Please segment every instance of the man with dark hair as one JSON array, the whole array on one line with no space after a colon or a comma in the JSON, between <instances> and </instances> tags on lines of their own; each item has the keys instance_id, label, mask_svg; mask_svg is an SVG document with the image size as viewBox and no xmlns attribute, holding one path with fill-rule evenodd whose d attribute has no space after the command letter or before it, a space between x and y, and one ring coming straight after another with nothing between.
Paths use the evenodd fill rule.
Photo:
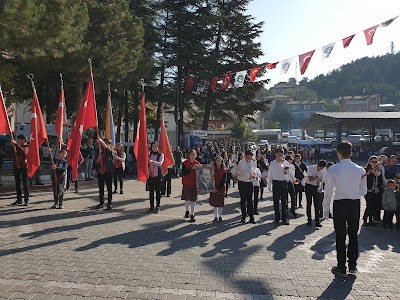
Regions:
<instances>
[{"instance_id":1,"label":"man with dark hair","mask_svg":"<svg viewBox=\"0 0 400 300\"><path fill-rule=\"evenodd\" d=\"M275 150L276 159L271 162L269 168L267 180L268 191L272 191L273 195L273 199L275 215L275 223L278 224L281 218L281 214L282 213L282 222L285 226L290 224L287 220L288 198L288 185L286 180L286 176L289 172L290 167L288 162L284 158L284 150L280 147ZM279 207L279 202L281 202L281 213Z\"/></svg>"},{"instance_id":2,"label":"man with dark hair","mask_svg":"<svg viewBox=\"0 0 400 300\"><path fill-rule=\"evenodd\" d=\"M354 274L357 270L356 266L358 257L358 234L360 214L360 198L367 193L367 177L364 168L353 163L350 159L352 151L352 145L348 142L341 142L337 148L337 154L340 162L330 167L327 172L327 176L325 185L324 210L324 218L329 219L329 212L330 202L333 197L333 218L336 237L337 265L332 268L332 273L339 276L346 277L346 234L349 238L347 253L349 273Z\"/></svg>"},{"instance_id":3,"label":"man with dark hair","mask_svg":"<svg viewBox=\"0 0 400 300\"><path fill-rule=\"evenodd\" d=\"M23 185L24 193L24 204L26 207L29 203L29 184L27 172L27 161L28 147L25 146L26 141L26 137L23 135L19 135L17 138L17 142L13 140L11 141L15 148L15 152L13 164L13 168L16 187L17 199L12 205L18 205L22 203L21 180Z\"/></svg>"},{"instance_id":4,"label":"man with dark hair","mask_svg":"<svg viewBox=\"0 0 400 300\"><path fill-rule=\"evenodd\" d=\"M315 227L323 227L320 223L320 201L322 200L318 192L318 188L322 179L323 173L322 175L322 171L326 166L326 160L320 160L317 165L312 165L307 168L307 175L305 181L305 188L307 207L307 215L308 221L306 225L311 226L312 219L311 212L311 207L314 203L315 221Z\"/></svg>"},{"instance_id":5,"label":"man with dark hair","mask_svg":"<svg viewBox=\"0 0 400 300\"><path fill-rule=\"evenodd\" d=\"M116 153L112 148L110 141L106 139L104 141L98 136L98 141L103 149L98 155L96 162L98 163L98 182L99 190L100 202L97 208L100 209L104 207L104 185L106 185L108 197L107 210L112 210L112 191L113 161L113 157Z\"/></svg>"}]
</instances>

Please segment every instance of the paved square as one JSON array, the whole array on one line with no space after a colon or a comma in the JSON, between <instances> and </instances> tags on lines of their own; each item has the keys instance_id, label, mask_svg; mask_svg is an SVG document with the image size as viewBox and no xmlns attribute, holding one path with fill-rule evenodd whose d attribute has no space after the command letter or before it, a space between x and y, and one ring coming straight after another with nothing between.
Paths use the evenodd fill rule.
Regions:
<instances>
[{"instance_id":1,"label":"paved square","mask_svg":"<svg viewBox=\"0 0 400 300\"><path fill-rule=\"evenodd\" d=\"M148 195L142 183L131 180L125 181L125 195L114 194L114 208L111 212L94 210L98 200L97 184L83 189L78 194L66 193L65 210L50 210L52 196L50 191L33 192L30 206L9 206L15 199L14 193L0 192L0 299L281 299L373 299L377 298L400 299L400 231L385 231L379 228L361 228L359 238L360 247L359 270L357 277L350 277L345 280L335 279L330 270L336 262L335 242L332 221L323 221L323 228L306 227L305 209L298 209L299 218L290 220L290 226L275 226L270 192L266 194L267 198L261 201L256 225L240 224L238 190L231 188L229 192L231 197L226 199L223 223L212 223L213 215L206 196L199 196L196 224L189 223L184 217L184 205L180 198L181 188L180 179L173 179L172 198L162 198L161 214L147 215Z\"/></svg>"}]
</instances>

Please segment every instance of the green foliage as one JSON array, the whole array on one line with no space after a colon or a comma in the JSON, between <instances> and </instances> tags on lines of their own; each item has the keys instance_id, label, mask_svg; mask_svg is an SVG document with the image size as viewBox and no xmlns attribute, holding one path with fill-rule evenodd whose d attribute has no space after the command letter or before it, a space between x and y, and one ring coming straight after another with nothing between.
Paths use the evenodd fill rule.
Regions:
<instances>
[{"instance_id":1,"label":"green foliage","mask_svg":"<svg viewBox=\"0 0 400 300\"><path fill-rule=\"evenodd\" d=\"M288 110L287 105L285 101L276 101L276 105L269 115L270 115L270 120L273 122L277 122L282 125L282 129L288 129L288 125L291 121L292 119L292 115Z\"/></svg>"},{"instance_id":2,"label":"green foliage","mask_svg":"<svg viewBox=\"0 0 400 300\"><path fill-rule=\"evenodd\" d=\"M280 123L275 121L275 122L271 120L266 120L264 123L264 129L279 129L281 125L280 124Z\"/></svg>"},{"instance_id":3,"label":"green foliage","mask_svg":"<svg viewBox=\"0 0 400 300\"><path fill-rule=\"evenodd\" d=\"M231 131L231 137L237 141L242 143L245 142L253 141L257 139L257 134L253 133L247 122L246 122L242 119L240 119L235 121L232 125L230 129Z\"/></svg>"}]
</instances>

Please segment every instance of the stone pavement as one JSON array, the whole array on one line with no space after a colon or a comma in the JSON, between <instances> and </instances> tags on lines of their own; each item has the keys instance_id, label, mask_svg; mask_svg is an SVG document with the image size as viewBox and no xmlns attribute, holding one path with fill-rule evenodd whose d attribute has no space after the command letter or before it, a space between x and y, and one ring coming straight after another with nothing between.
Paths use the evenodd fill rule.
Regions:
<instances>
[{"instance_id":1,"label":"stone pavement","mask_svg":"<svg viewBox=\"0 0 400 300\"><path fill-rule=\"evenodd\" d=\"M173 179L172 198L162 198L162 213L147 215L148 197L142 183L131 180L125 181L125 195L114 194L114 209L110 211L99 211L92 208L97 204L98 194L95 186L85 186L78 194L67 193L64 210L50 210L52 194L48 191L36 191L31 198L31 205L15 207L8 205L16 199L13 193L0 192L0 299L207 299L374 299L380 297L390 299L400 299L400 231L383 231L379 228L360 228L359 271L357 277L350 277L345 280L335 279L330 270L335 263L335 244L332 221L323 221L323 228L306 227L305 209L299 209L299 218L290 221L290 226L275 226L270 192L261 203L256 225L239 223L239 205L237 188L230 190L231 197L226 200L223 223L212 223L213 215L206 196L200 196L196 223L192 224L183 218L184 207L180 197L181 187L179 179Z\"/></svg>"}]
</instances>

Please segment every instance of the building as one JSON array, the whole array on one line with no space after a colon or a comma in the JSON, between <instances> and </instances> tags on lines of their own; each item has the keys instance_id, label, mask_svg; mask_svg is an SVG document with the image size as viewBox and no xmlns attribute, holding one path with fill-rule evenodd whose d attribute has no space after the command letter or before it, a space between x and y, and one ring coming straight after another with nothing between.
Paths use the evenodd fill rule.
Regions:
<instances>
[{"instance_id":1,"label":"building","mask_svg":"<svg viewBox=\"0 0 400 300\"><path fill-rule=\"evenodd\" d=\"M315 112L325 112L325 100L319 100L301 101L295 100L287 102L287 106L288 112L292 114L292 119L289 124L289 128L300 128L304 121L308 120Z\"/></svg>"},{"instance_id":2,"label":"building","mask_svg":"<svg viewBox=\"0 0 400 300\"><path fill-rule=\"evenodd\" d=\"M341 112L379 112L380 110L380 94L376 94L372 95L352 96L347 96L339 98L340 102L340 108Z\"/></svg>"},{"instance_id":3,"label":"building","mask_svg":"<svg viewBox=\"0 0 400 300\"><path fill-rule=\"evenodd\" d=\"M280 82L271 87L269 91L274 94L279 95L295 95L298 93L303 91L304 87L305 86L295 84L291 84L287 82Z\"/></svg>"}]
</instances>

